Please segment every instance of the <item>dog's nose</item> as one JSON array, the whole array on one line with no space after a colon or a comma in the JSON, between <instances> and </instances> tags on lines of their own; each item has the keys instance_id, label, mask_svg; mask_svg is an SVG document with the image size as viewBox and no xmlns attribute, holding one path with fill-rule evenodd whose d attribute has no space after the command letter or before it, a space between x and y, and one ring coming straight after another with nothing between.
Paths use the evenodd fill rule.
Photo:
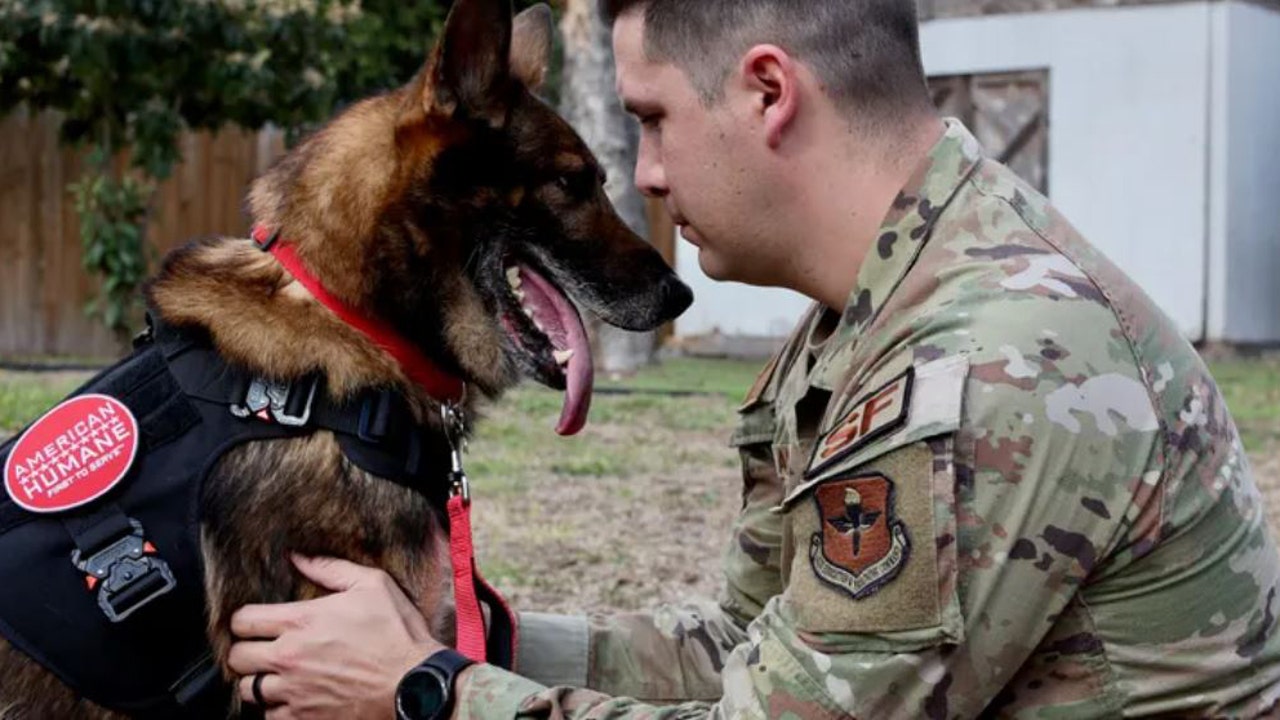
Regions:
<instances>
[{"instance_id":1,"label":"dog's nose","mask_svg":"<svg viewBox=\"0 0 1280 720\"><path fill-rule=\"evenodd\" d=\"M661 282L659 290L661 294L661 310L664 320L675 319L691 306L694 299L693 291L674 274L668 274Z\"/></svg>"}]
</instances>

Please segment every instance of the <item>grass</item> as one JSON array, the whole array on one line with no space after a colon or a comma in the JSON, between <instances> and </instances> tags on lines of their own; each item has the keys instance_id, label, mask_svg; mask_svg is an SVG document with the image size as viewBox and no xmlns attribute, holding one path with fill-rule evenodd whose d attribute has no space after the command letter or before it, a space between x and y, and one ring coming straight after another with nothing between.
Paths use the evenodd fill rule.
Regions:
<instances>
[{"instance_id":1,"label":"grass","mask_svg":"<svg viewBox=\"0 0 1280 720\"><path fill-rule=\"evenodd\" d=\"M1238 358L1210 363L1212 372L1224 395L1228 406L1239 429L1246 449L1251 452L1259 452L1272 447L1275 452L1280 452L1280 354L1257 358Z\"/></svg>"},{"instance_id":2,"label":"grass","mask_svg":"<svg viewBox=\"0 0 1280 720\"><path fill-rule=\"evenodd\" d=\"M602 381L597 385L602 388L624 388L636 390L669 390L721 394L736 402L744 396L763 367L763 362L731 360L712 360L692 358L671 358L633 378L620 381Z\"/></svg>"},{"instance_id":3,"label":"grass","mask_svg":"<svg viewBox=\"0 0 1280 720\"><path fill-rule=\"evenodd\" d=\"M564 442L551 432L562 403L559 394L527 386L510 394L482 425L475 443L486 450L472 457L474 475L492 478L535 470L574 477L634 474L638 471L661 470L679 462L679 449L660 459L637 450L622 430L627 427L658 428L674 432L730 431L734 406L750 386L760 366L758 362L673 358L628 380L600 380L587 433L596 442ZM1280 446L1280 356L1273 355L1260 358L1237 358L1212 362L1212 368L1250 452ZM13 433L55 404L83 380L83 373L0 373L0 436ZM689 396L663 395L664 390L696 394Z\"/></svg>"},{"instance_id":4,"label":"grass","mask_svg":"<svg viewBox=\"0 0 1280 720\"><path fill-rule=\"evenodd\" d=\"M678 441L680 433L722 433L726 439L732 426L735 404L746 392L759 369L753 363L676 359L667 361L629 380L600 382L592 406L590 421L581 438L569 440L554 436L553 429L560 412L562 395L533 387L522 388L509 394L498 407L491 409L473 441L475 451L468 459L468 472L485 492L524 491L532 478L632 477L677 470L689 457ZM659 453L653 451L655 437L634 438L634 428L650 435L670 436L672 451ZM724 462L733 462L733 456L725 449ZM695 394L670 395L666 392Z\"/></svg>"},{"instance_id":5,"label":"grass","mask_svg":"<svg viewBox=\"0 0 1280 720\"><path fill-rule=\"evenodd\" d=\"M0 372L0 438L17 431L52 407L83 382L83 377L78 375L71 377L61 374L55 377L46 377L36 374Z\"/></svg>"}]
</instances>

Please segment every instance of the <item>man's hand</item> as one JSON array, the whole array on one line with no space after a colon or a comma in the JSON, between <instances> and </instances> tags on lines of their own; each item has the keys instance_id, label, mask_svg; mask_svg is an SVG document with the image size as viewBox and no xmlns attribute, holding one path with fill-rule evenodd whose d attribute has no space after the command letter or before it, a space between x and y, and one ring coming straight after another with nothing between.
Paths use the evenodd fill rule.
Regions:
<instances>
[{"instance_id":1,"label":"man's hand","mask_svg":"<svg viewBox=\"0 0 1280 720\"><path fill-rule=\"evenodd\" d=\"M394 718L394 690L405 672L444 646L431 637L422 614L386 573L342 560L294 556L294 563L305 577L336 594L312 600L279 605L247 605L231 617L231 630L241 640L232 645L228 664L241 676L237 689L242 700L254 703L252 687L256 673L264 673L260 688L268 720L336 718Z\"/></svg>"}]
</instances>

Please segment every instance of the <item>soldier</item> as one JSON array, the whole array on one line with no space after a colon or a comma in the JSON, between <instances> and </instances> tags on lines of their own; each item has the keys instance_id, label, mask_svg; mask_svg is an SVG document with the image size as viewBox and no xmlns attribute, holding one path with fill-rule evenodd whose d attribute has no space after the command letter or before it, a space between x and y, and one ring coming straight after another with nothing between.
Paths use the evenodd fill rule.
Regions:
<instances>
[{"instance_id":1,"label":"soldier","mask_svg":"<svg viewBox=\"0 0 1280 720\"><path fill-rule=\"evenodd\" d=\"M1170 320L1035 191L984 153L962 124L935 116L923 79L913 0L604 0L614 33L620 96L643 125L636 182L649 195L663 198L712 278L797 289L815 303L747 396L733 440L744 464L744 504L725 557L726 589L720 603L593 619L524 614L518 676L486 665L466 668L452 686L454 717L965 717L1274 716L1280 696L1279 557L1234 424L1207 369ZM235 619L238 634L279 640L236 645L231 664L244 675L268 671L261 689L280 717L388 716L399 673L440 647L380 573L336 561L302 561L303 572L341 593L310 604L245 608Z\"/></svg>"}]
</instances>

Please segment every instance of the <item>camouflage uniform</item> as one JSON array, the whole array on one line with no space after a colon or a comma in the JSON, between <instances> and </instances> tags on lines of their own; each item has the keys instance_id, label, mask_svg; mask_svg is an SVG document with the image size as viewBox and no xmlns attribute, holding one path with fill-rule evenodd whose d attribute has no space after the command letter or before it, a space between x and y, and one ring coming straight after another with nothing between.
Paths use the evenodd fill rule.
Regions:
<instances>
[{"instance_id":1,"label":"camouflage uniform","mask_svg":"<svg viewBox=\"0 0 1280 720\"><path fill-rule=\"evenodd\" d=\"M526 615L521 672L556 688L487 667L478 668L460 702L461 717L970 717L1255 716L1275 713L1280 693L1280 636L1275 632L1280 561L1237 431L1206 367L1167 317L1035 192L1000 164L983 158L973 137L950 120L945 134L895 202L841 315L815 306L751 392L733 439L744 465L744 503L726 559L727 590L719 605L664 609L655 614L582 619Z\"/></svg>"}]
</instances>

